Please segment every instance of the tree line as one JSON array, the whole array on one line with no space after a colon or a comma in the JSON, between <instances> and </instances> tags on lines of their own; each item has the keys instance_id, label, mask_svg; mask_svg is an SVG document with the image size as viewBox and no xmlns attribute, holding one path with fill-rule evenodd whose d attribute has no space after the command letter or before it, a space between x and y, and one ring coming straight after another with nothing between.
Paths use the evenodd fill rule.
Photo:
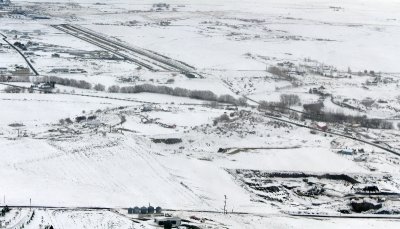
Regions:
<instances>
[{"instance_id":1,"label":"tree line","mask_svg":"<svg viewBox=\"0 0 400 229\"><path fill-rule=\"evenodd\" d=\"M297 95L290 95L282 94L279 102L259 101L259 108L268 110L277 111L288 114L298 120L298 119L303 120L307 119L315 121L320 121L334 123L346 123L357 124L362 127L366 128L379 129L393 129L394 127L393 123L382 119L374 119L369 118L365 115L355 115L345 114L341 112L333 111L327 111L323 110L324 106L323 102L311 103L307 104L303 104L303 111L298 111L299 114L294 114L293 109L287 109L292 105L299 105L301 101Z\"/></svg>"},{"instance_id":2,"label":"tree line","mask_svg":"<svg viewBox=\"0 0 400 229\"><path fill-rule=\"evenodd\" d=\"M174 96L185 97L202 100L215 102L226 103L241 106L247 105L247 100L243 97L237 99L231 95L227 94L222 95L218 96L214 92L207 90L191 90L178 87L174 87L176 88L161 85L143 84L142 85L128 86L122 86L122 87L115 85L109 86L107 90L110 93L126 93L130 94L141 93L145 92L170 95ZM53 76L48 77L43 77L38 81L50 81L60 85L78 88L83 89L93 89L97 91L106 91L106 86L99 84L95 84L94 86L90 83L84 80L78 80ZM6 89L6 93L15 93L24 92L18 89L10 87ZM3 81L8 81L5 77Z\"/></svg>"},{"instance_id":3,"label":"tree line","mask_svg":"<svg viewBox=\"0 0 400 229\"><path fill-rule=\"evenodd\" d=\"M177 87L173 88L168 86L147 84L141 84L143 85L127 86L120 87L116 85L111 86L108 88L108 92L113 93L126 93L131 94L147 92L150 93L164 94L169 95L176 96L209 101L214 101L223 103L227 103L236 105L243 106L247 104L247 100L245 98L241 98L237 99L231 95L226 94L218 96L214 92L207 90L191 90L183 88Z\"/></svg>"}]
</instances>

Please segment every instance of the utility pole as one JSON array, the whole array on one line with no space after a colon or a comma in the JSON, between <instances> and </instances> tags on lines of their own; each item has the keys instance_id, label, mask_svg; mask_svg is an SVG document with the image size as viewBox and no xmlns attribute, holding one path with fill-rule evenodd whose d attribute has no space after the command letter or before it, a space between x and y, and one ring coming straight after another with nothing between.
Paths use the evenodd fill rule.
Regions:
<instances>
[{"instance_id":1,"label":"utility pole","mask_svg":"<svg viewBox=\"0 0 400 229\"><path fill-rule=\"evenodd\" d=\"M228 196L224 195L224 200L225 198L224 203L224 214L227 214L226 205L227 201L227 197Z\"/></svg>"}]
</instances>

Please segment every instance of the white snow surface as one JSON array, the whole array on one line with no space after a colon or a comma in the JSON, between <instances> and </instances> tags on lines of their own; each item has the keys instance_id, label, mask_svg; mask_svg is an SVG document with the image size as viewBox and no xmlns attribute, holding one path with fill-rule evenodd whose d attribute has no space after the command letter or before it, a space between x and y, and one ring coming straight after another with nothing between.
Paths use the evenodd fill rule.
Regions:
<instances>
[{"instance_id":1,"label":"white snow surface","mask_svg":"<svg viewBox=\"0 0 400 229\"><path fill-rule=\"evenodd\" d=\"M227 171L239 169L272 172L301 172L315 174L344 174L386 178L375 181L391 192L400 192L400 158L381 149L345 138L285 124L264 116L262 112L250 107L229 108L225 105L210 107L210 101L152 93L127 94L102 92L56 85L62 94L28 93L4 93L5 85L0 85L0 204L27 206L31 198L33 205L42 206L69 207L65 209L36 209L36 216L29 228L38 228L41 219L57 228L154 228L144 221L134 226L123 208L118 215L115 211L74 209L78 207L100 207L121 208L152 205L175 210L170 213L186 219L193 215L211 219L206 225L213 228L399 228L399 220L385 220L330 218L322 219L288 216L282 210L305 210L303 206L259 199L254 193ZM177 11L163 12L148 11L156 1L134 0L112 0L108 1L86 0L14 0L19 4L29 8L41 2L52 19L43 21L8 17L0 18L0 32L9 34L12 29L29 33L30 38L8 37L11 42L30 39L48 49L35 52L29 59L43 76L50 76L53 68L85 68L86 74L54 74L60 77L86 81L93 84L132 86L146 83L197 90L209 90L218 95L228 94L238 98L243 94L254 100L279 101L282 93L299 95L303 104L317 102L321 97L308 92L310 88L317 88L322 85L338 100L349 99L355 105L367 97L376 102L369 110L354 110L339 106L326 97L324 110L333 110L353 115L364 115L375 118L391 118L399 114L399 78L400 29L400 2L395 0L296 0L244 0L168 0ZM62 23L76 24L131 45L150 50L194 66L205 78L189 79L177 72L151 72L127 61L79 59L63 52L71 51L98 52L100 48L54 29L49 25ZM302 84L296 85L292 82L280 79L265 71L268 65L286 61L301 63L306 58L334 66L344 73L349 66L354 72L372 70L394 78L392 83L365 87L365 82L375 77L364 75L335 79L314 75L296 76ZM358 128L353 132L354 136L371 141L384 138L384 143L399 148L398 130L391 130ZM0 45L0 67L13 68L15 64L27 66L21 57L11 49L3 50ZM225 194L228 198L228 211L250 213L224 215L205 211L222 212ZM364 149L365 153L345 155L337 153L344 148ZM155 139L180 138L182 142L175 144L156 143ZM349 126L329 123L329 128L344 133ZM19 213L18 220L30 213L26 210L14 208L11 214ZM96 122L74 120L79 116L95 116ZM56 49L61 52L61 58L51 58ZM159 26L160 21L171 21L171 26ZM29 87L30 83L9 82L15 85ZM229 116L229 121L220 121L221 115ZM339 209L329 208L329 213L336 214ZM313 123L296 120L300 124L314 125ZM134 20L137 26L125 25ZM120 79L136 79L126 83ZM31 32L41 29L42 35ZM150 111L143 111L146 106L152 107ZM327 204L316 201L315 206ZM73 123L65 124L69 117ZM284 115L281 119L292 120Z\"/></svg>"}]
</instances>

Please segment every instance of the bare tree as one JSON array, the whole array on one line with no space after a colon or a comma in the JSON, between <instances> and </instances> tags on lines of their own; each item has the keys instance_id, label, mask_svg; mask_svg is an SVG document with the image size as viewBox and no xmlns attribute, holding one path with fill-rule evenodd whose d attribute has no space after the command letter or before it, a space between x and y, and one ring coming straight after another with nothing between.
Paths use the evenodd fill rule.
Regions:
<instances>
[{"instance_id":1,"label":"bare tree","mask_svg":"<svg viewBox=\"0 0 400 229\"><path fill-rule=\"evenodd\" d=\"M120 92L120 87L116 85L113 85L108 88L108 92L112 93L116 93Z\"/></svg>"},{"instance_id":2,"label":"bare tree","mask_svg":"<svg viewBox=\"0 0 400 229\"><path fill-rule=\"evenodd\" d=\"M280 96L280 100L282 104L286 107L291 107L289 106L300 104L300 99L298 95L290 94L281 94Z\"/></svg>"},{"instance_id":3,"label":"bare tree","mask_svg":"<svg viewBox=\"0 0 400 229\"><path fill-rule=\"evenodd\" d=\"M321 102L318 103L306 104L303 105L303 107L306 111L314 114L321 113L321 111L324 106L325 105Z\"/></svg>"},{"instance_id":4,"label":"bare tree","mask_svg":"<svg viewBox=\"0 0 400 229\"><path fill-rule=\"evenodd\" d=\"M233 96L226 94L224 95L222 95L218 97L218 102L226 103L235 104L236 102L236 100Z\"/></svg>"},{"instance_id":5,"label":"bare tree","mask_svg":"<svg viewBox=\"0 0 400 229\"><path fill-rule=\"evenodd\" d=\"M279 68L275 66L271 66L269 67L268 67L267 71L272 74L278 76L282 77L286 77L287 76L286 73Z\"/></svg>"},{"instance_id":6,"label":"bare tree","mask_svg":"<svg viewBox=\"0 0 400 229\"><path fill-rule=\"evenodd\" d=\"M95 90L98 91L105 91L105 86L101 84L96 84L94 87Z\"/></svg>"}]
</instances>

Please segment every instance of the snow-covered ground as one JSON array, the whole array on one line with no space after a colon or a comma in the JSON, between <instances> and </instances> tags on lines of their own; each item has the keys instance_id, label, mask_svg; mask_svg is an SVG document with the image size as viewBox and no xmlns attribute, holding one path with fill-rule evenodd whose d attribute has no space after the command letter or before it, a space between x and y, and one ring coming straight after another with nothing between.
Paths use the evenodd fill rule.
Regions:
<instances>
[{"instance_id":1,"label":"snow-covered ground","mask_svg":"<svg viewBox=\"0 0 400 229\"><path fill-rule=\"evenodd\" d=\"M399 152L400 70L397 57L400 50L399 13L400 3L393 0L358 0L354 1L314 0L285 1L279 0L212 0L168 1L169 8L153 6L158 2L118 0L103 2L91 0L75 1L15 0L27 14L23 15L10 14L0 17L0 31L10 43L20 42L28 48L22 52L41 76L14 76L15 65L28 66L22 56L0 39L0 75L3 82L0 86L0 205L35 206L69 207L46 209L35 208L34 218L31 210L14 207L1 221L28 228L52 225L57 228L152 228L150 221L133 221L123 208L153 205L172 210L167 212L203 228L399 228L398 219L320 218L292 216L287 213L322 214L340 217L349 212L351 216L399 216L400 176L400 156L389 151ZM192 79L185 72L169 71L152 71L115 54L122 50L107 51L97 45L52 27L61 24L78 25L115 41L173 59L194 67L199 77ZM316 127L316 123L293 113L305 111L302 104L324 103L323 111L370 118L378 118L393 123L393 130L365 128L355 123L328 123L328 130L347 135L351 138L304 128L300 125ZM230 95L236 99L246 97L250 106L235 107L194 98L153 93L108 93L110 86L133 86L142 84L207 91L219 95ZM93 86L91 90L59 85L50 93L29 92L7 93L8 85L30 87L32 81L45 81L48 76L85 81ZM292 113L257 110L257 101L280 102L282 94L297 95L300 101L292 106ZM351 206L353 199L367 200L367 195L382 206L378 209L359 214ZM373 195L362 188L377 185L381 191ZM222 214L226 195L228 212L249 214ZM114 210L79 209L76 207L106 207ZM105 85L105 91L94 91L95 84ZM50 19L31 19L32 14L46 16ZM202 223L190 217L206 218Z\"/></svg>"},{"instance_id":2,"label":"snow-covered ground","mask_svg":"<svg viewBox=\"0 0 400 229\"><path fill-rule=\"evenodd\" d=\"M293 217L285 217L281 215L270 216L262 215L249 215L231 214L227 215L211 213L195 212L189 213L182 211L176 212L168 212L184 219L191 225L198 226L206 225L209 228L215 229L222 228L238 228L243 229L272 227L273 228L335 228L383 228L397 228L398 224L394 221L387 220L351 219L324 219ZM62 209L34 209L30 210L24 209L15 209L8 214L16 218L10 222L9 226L16 225L15 221L20 217L33 216L29 222L23 220L19 226L23 223L25 228L37 228L51 225L56 228L93 229L91 228L106 229L113 228L126 229L143 228L147 229L154 228L152 220L146 221L142 221L135 219L132 222L130 216L126 214L126 210L120 210L116 212L105 210L84 210ZM194 216L199 220L190 218ZM204 219L202 224L200 219Z\"/></svg>"}]
</instances>

